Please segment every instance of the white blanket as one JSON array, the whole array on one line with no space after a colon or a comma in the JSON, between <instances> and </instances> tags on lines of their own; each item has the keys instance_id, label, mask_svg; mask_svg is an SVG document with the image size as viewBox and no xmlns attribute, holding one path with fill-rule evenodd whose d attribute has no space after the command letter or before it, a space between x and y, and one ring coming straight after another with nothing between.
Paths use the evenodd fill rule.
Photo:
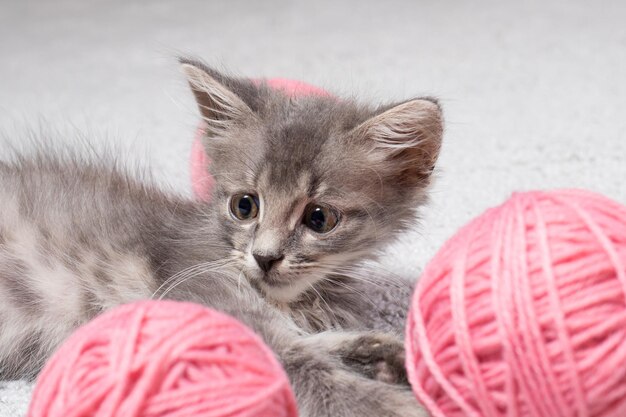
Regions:
<instances>
[{"instance_id":1,"label":"white blanket","mask_svg":"<svg viewBox=\"0 0 626 417\"><path fill-rule=\"evenodd\" d=\"M618 1L595 6L585 0L452 2L412 1L287 2L274 0L259 1L200 2L191 0L130 2L115 0L105 2L0 0L0 130L11 134L27 127L71 131L76 127L103 142L115 140L139 161L150 159L158 180L188 191L187 160L196 120L195 108L173 56L190 51L219 67L225 66L247 76L278 76L305 80L338 93L356 94L366 99L400 99L423 93L441 97L446 113L447 129L433 200L420 227L395 246L384 262L389 269L414 279L422 266L456 229L489 206L496 205L516 190L562 187L582 187L597 190L626 204L626 52L626 2ZM26 383L1 383L0 388L0 417L24 415L31 390Z\"/></svg>"}]
</instances>

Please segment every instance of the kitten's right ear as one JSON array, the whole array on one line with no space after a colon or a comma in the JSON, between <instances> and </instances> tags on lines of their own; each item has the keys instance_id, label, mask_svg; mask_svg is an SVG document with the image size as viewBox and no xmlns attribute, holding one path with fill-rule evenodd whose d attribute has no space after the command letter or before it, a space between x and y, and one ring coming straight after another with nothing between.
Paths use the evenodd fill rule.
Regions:
<instances>
[{"instance_id":1,"label":"kitten's right ear","mask_svg":"<svg viewBox=\"0 0 626 417\"><path fill-rule=\"evenodd\" d=\"M386 109L363 123L354 130L355 136L365 143L369 151L371 162L385 168L387 173L393 177L395 182L416 186L422 186L428 183L441 147L443 128L443 118L441 108L435 99L427 98L418 98L407 101Z\"/></svg>"},{"instance_id":2,"label":"kitten's right ear","mask_svg":"<svg viewBox=\"0 0 626 417\"><path fill-rule=\"evenodd\" d=\"M231 123L241 123L253 116L254 114L250 107L230 89L217 79L219 75L216 71L207 68L197 63L190 61L181 59L181 68L186 77L194 95L200 111L210 133L216 134L222 131Z\"/></svg>"}]
</instances>

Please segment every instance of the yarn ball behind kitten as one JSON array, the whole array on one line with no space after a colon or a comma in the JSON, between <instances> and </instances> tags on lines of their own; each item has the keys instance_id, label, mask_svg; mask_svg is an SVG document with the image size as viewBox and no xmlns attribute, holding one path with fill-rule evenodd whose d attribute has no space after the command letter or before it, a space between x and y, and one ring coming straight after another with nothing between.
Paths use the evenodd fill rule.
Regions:
<instances>
[{"instance_id":1,"label":"yarn ball behind kitten","mask_svg":"<svg viewBox=\"0 0 626 417\"><path fill-rule=\"evenodd\" d=\"M39 377L28 413L28 417L76 417L100 415L125 417L188 416L210 415L217 417L297 417L296 403L286 375L270 350L253 332L231 317L195 304L169 301L145 301L122 306L103 314L79 329L68 339L50 360Z\"/></svg>"},{"instance_id":2,"label":"yarn ball behind kitten","mask_svg":"<svg viewBox=\"0 0 626 417\"><path fill-rule=\"evenodd\" d=\"M620 417L626 415L626 207L592 192L576 190L516 193L505 204L489 210L466 226L447 242L427 267L416 288L406 331L407 363L409 378L415 393L435 417L487 416L550 417Z\"/></svg>"}]
</instances>

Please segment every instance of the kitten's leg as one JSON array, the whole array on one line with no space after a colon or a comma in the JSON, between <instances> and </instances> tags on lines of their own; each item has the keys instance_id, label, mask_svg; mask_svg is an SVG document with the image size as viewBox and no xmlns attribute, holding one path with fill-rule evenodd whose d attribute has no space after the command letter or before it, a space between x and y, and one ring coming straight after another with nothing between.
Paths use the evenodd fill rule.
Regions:
<instances>
[{"instance_id":1,"label":"kitten's leg","mask_svg":"<svg viewBox=\"0 0 626 417\"><path fill-rule=\"evenodd\" d=\"M375 331L328 331L312 334L305 332L294 323L292 319L270 305L256 293L252 291L239 292L239 300L230 300L222 305L220 309L239 319L259 333L275 352L280 353L284 347L290 347L289 343L297 343L325 356L336 358L347 368L369 378L384 382L409 385L404 363L405 359L403 340L394 334Z\"/></svg>"},{"instance_id":2,"label":"kitten's leg","mask_svg":"<svg viewBox=\"0 0 626 417\"><path fill-rule=\"evenodd\" d=\"M391 384L383 381L407 380L404 370L404 356L402 344L395 338L386 334L329 332L313 335L297 335L284 331L285 327L265 320L264 324L256 328L278 356L288 375L297 399L301 417L423 417L428 416L416 399L408 386L399 384ZM281 332L276 332L276 328L283 328Z\"/></svg>"},{"instance_id":3,"label":"kitten's leg","mask_svg":"<svg viewBox=\"0 0 626 417\"><path fill-rule=\"evenodd\" d=\"M301 417L422 417L426 415L408 387L374 380L363 375L373 375L371 363L397 362L402 350L401 343L390 338L384 334L351 332L346 334L329 332L318 335L310 335L295 325L292 319L270 305L255 292L243 285L234 298L232 293L213 291L205 296L205 301L211 301L209 305L235 317L254 330L276 354L287 373L297 399ZM347 358L361 358L352 364ZM387 355L393 356L394 360L387 359ZM367 361L369 355L376 359Z\"/></svg>"},{"instance_id":4,"label":"kitten's leg","mask_svg":"<svg viewBox=\"0 0 626 417\"><path fill-rule=\"evenodd\" d=\"M281 359L288 374L297 397L301 417L424 417L428 415L418 402L409 388L368 379L347 369L331 357L321 352L323 347L318 345L318 352L311 352L313 345L309 339L305 344L295 344L293 348L285 351L281 354Z\"/></svg>"}]
</instances>

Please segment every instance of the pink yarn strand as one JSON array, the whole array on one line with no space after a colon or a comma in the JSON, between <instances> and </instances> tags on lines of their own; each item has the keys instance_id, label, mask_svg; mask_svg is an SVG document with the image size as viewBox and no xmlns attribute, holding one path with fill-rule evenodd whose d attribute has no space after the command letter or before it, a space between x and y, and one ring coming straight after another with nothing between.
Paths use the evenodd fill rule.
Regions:
<instances>
[{"instance_id":1,"label":"pink yarn strand","mask_svg":"<svg viewBox=\"0 0 626 417\"><path fill-rule=\"evenodd\" d=\"M129 337L122 337L121 329L118 330L114 336L120 348L114 350L114 353L119 353L119 356L115 355L112 362L113 367L111 377L117 376L113 385L113 390L109 395L110 400L105 402L109 404L109 409L104 408L98 413L105 417L112 417L116 415L119 408L128 408L125 414L129 417L135 417L143 405L142 399L145 398L143 391L140 395L130 396L130 401L125 401L128 394L129 384L134 353L136 352L139 339L140 331L145 319L146 313L144 308L140 308L139 313L134 316L131 321L129 326L128 333L123 333ZM124 402L132 405L129 407L123 407ZM147 378L141 380L146 382Z\"/></svg>"},{"instance_id":2,"label":"pink yarn strand","mask_svg":"<svg viewBox=\"0 0 626 417\"><path fill-rule=\"evenodd\" d=\"M550 364L549 354L546 346L543 342L543 337L539 322L540 313L536 310L536 302L533 300L531 282L528 278L528 259L526 249L530 243L525 229L530 224L526 212L526 206L531 202L522 193L513 197L513 201L521 227L519 237L524 241L524 246L519 248L519 256L523 257L522 272L518 279L524 295L524 300L520 299L518 305L522 312L521 317L526 326L520 332L522 336L520 344L526 347L523 355L524 359L524 365L533 375L532 379L527 382L525 378L520 381L526 385L526 394L531 400L527 406L539 416L546 415L559 416L559 411L567 407L566 402L558 389L559 383ZM534 225L537 230L537 218L535 217ZM534 231L539 235L539 230Z\"/></svg>"},{"instance_id":3,"label":"pink yarn strand","mask_svg":"<svg viewBox=\"0 0 626 417\"><path fill-rule=\"evenodd\" d=\"M532 207L537 219L537 232L543 271L547 280L549 297L552 308L552 312L551 316L554 318L557 328L557 332L567 363L568 374L571 388L574 390L575 402L581 417L589 417L589 411L586 407L584 393L578 372L577 373L576 364L569 334L567 329L566 320L563 314L563 309L558 292L558 286L552 265L551 258L551 251L548 239L548 234L545 221L535 199L532 199ZM572 413L563 408L560 414L565 413Z\"/></svg>"},{"instance_id":4,"label":"pink yarn strand","mask_svg":"<svg viewBox=\"0 0 626 417\"><path fill-rule=\"evenodd\" d=\"M520 414L519 391L532 394L527 385L533 381L532 369L527 363L521 364L525 358L515 347L520 341L519 333L514 329L523 321L523 315L516 307L515 299L521 295L514 287L519 269L524 267L519 257L512 257L513 264L510 272L502 267L501 260L509 258L516 250L516 245L524 244L524 240L505 238L512 236L515 229L518 214L518 209L511 212L502 212L502 218L506 215L507 225L506 233L494 234L491 280L493 288L492 297L496 321L499 325L500 335L503 351L503 357L511 366L506 371L506 401L507 417L516 417ZM537 415L535 407L531 406L533 417Z\"/></svg>"},{"instance_id":5,"label":"pink yarn strand","mask_svg":"<svg viewBox=\"0 0 626 417\"><path fill-rule=\"evenodd\" d=\"M468 387L476 398L476 405L489 417L495 416L495 410L493 407L492 402L488 400L488 395L484 380L479 368L478 361L473 352L468 322L465 309L463 307L466 303L465 297L464 278L464 271L466 270L467 258L467 252L472 241L473 236L470 232L462 247L462 251L454 265L451 277L451 282L450 301L452 306L458 306L458 308L452 308L452 317L454 325L454 334L457 345L459 349L459 356L464 373L469 376L474 383Z\"/></svg>"},{"instance_id":6,"label":"pink yarn strand","mask_svg":"<svg viewBox=\"0 0 626 417\"><path fill-rule=\"evenodd\" d=\"M561 199L558 199L558 201L570 207L580 217L602 246L609 258L612 264L622 288L622 292L624 296L624 302L626 305L626 268L620 259L613 245L607 236L595 221L577 205ZM625 219L614 219L619 222L623 222Z\"/></svg>"}]
</instances>

